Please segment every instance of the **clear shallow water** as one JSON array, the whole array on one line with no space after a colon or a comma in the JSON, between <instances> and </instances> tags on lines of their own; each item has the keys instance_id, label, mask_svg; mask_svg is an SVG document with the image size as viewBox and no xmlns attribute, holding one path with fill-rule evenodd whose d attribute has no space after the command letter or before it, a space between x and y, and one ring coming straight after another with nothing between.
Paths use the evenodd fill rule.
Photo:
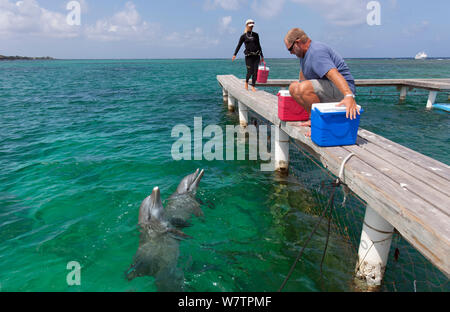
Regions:
<instances>
[{"instance_id":1,"label":"clear shallow water","mask_svg":"<svg viewBox=\"0 0 450 312\"><path fill-rule=\"evenodd\" d=\"M123 275L131 263L139 242L139 233L136 226L140 202L158 185L165 200L173 193L182 177L201 167L206 171L198 193L206 217L192 220L194 225L184 231L195 238L181 242L179 265L184 269L187 291L277 291L296 255L319 218L310 211L315 202L295 178L280 182L273 173L260 172L260 162L244 161L173 161L170 148L177 138L171 138L171 129L178 124L185 124L193 129L193 116L203 117L203 126L237 124L236 117L227 113L222 104L222 95L216 80L217 74L234 74L243 78L245 69L242 60L232 63L228 60L173 60L10 62L0 63L0 276L0 291L156 291L152 277L144 277L128 282ZM449 164L449 113L425 110L426 96L409 96L406 102L398 105L398 95L381 97L361 96L357 101L366 109L360 126L436 159ZM348 291L354 263L350 247L336 235L332 235L324 269L327 279L322 281L316 265L321 259L326 232L325 223L314 238L286 288L292 291ZM417 77L450 78L450 60L429 60L418 63L412 60L348 60L354 78L412 78ZM271 78L290 78L298 76L298 61L290 60L270 60ZM81 265L81 287L67 287L68 261L78 261ZM395 89L384 88L373 91L395 93ZM440 94L437 102L447 102L447 95Z\"/></svg>"}]
</instances>

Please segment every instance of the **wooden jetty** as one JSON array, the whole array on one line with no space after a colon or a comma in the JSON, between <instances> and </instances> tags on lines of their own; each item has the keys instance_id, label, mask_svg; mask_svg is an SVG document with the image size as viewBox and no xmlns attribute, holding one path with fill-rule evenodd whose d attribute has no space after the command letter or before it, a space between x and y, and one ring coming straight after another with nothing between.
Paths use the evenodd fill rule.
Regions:
<instances>
[{"instance_id":1,"label":"wooden jetty","mask_svg":"<svg viewBox=\"0 0 450 312\"><path fill-rule=\"evenodd\" d=\"M404 101L406 98L408 90L419 89L428 90L429 94L426 106L427 109L431 109L436 99L438 92L448 92L448 98L450 101L450 78L448 79L356 79L354 84L358 87L382 87L395 86L400 92L400 101ZM292 79L271 79L263 84L257 83L257 86L280 87L284 88L289 86L293 82L298 80Z\"/></svg>"},{"instance_id":2,"label":"wooden jetty","mask_svg":"<svg viewBox=\"0 0 450 312\"><path fill-rule=\"evenodd\" d=\"M449 278L450 271L450 167L445 164L400 145L367 130L359 129L357 144L352 146L332 147L320 147L313 143L310 138L305 136L307 129L300 126L298 122L284 122L279 120L278 113L277 97L267 92L259 90L255 92L248 91L243 88L243 81L232 75L221 75L216 77L223 91L224 101L230 110L238 109L241 126L245 128L248 124L248 110L252 110L277 127L279 131L275 144L275 162L277 170L286 170L289 165L289 141L293 140L317 159L335 176L339 176L340 171L345 167L345 182L349 188L367 203L366 213L361 238L356 269L358 276L367 282L368 286L379 286L383 276L391 243L394 228L415 248ZM291 80L271 80L270 86L287 87ZM379 82L359 80L359 84L371 85ZM398 83L403 86L404 80ZM353 153L352 157L347 159Z\"/></svg>"}]
</instances>

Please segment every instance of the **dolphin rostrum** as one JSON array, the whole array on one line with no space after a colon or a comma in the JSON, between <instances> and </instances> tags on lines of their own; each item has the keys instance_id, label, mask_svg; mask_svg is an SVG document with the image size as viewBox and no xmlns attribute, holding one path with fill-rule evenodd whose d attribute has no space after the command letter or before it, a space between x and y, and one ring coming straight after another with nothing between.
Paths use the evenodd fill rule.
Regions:
<instances>
[{"instance_id":1,"label":"dolphin rostrum","mask_svg":"<svg viewBox=\"0 0 450 312\"><path fill-rule=\"evenodd\" d=\"M185 227L190 225L189 221L193 213L196 217L201 217L204 215L199 203L196 199L196 192L204 173L204 169L199 172L198 168L194 173L183 178L174 194L172 194L167 203L165 213L168 221L177 228Z\"/></svg>"},{"instance_id":2,"label":"dolphin rostrum","mask_svg":"<svg viewBox=\"0 0 450 312\"><path fill-rule=\"evenodd\" d=\"M139 214L139 224L141 232L139 247L134 257L134 262L126 273L128 280L141 276L154 276L156 285L159 291L181 291L184 283L184 276L182 270L177 267L179 252L179 240L188 236L180 231L173 228L166 218L164 209L161 200L159 187L155 187L151 195L144 199L140 207Z\"/></svg>"}]
</instances>

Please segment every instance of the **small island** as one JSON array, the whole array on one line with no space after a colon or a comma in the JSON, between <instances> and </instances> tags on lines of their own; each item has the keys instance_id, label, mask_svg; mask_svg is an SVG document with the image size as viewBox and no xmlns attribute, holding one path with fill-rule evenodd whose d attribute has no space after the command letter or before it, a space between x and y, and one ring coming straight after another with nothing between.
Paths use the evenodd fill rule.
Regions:
<instances>
[{"instance_id":1,"label":"small island","mask_svg":"<svg viewBox=\"0 0 450 312\"><path fill-rule=\"evenodd\" d=\"M0 61L4 61L19 60L54 60L54 58L48 56L44 57L33 57L15 56L6 56L0 55Z\"/></svg>"}]
</instances>

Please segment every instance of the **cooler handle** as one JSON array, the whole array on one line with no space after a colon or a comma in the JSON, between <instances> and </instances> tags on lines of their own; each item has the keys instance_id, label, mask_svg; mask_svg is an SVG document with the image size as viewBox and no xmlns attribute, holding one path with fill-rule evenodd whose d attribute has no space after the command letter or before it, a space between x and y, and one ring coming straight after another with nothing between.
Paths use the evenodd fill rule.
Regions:
<instances>
[{"instance_id":1,"label":"cooler handle","mask_svg":"<svg viewBox=\"0 0 450 312\"><path fill-rule=\"evenodd\" d=\"M266 70L266 62L265 61L261 61L259 65L261 65L262 62L264 65L264 70Z\"/></svg>"}]
</instances>

